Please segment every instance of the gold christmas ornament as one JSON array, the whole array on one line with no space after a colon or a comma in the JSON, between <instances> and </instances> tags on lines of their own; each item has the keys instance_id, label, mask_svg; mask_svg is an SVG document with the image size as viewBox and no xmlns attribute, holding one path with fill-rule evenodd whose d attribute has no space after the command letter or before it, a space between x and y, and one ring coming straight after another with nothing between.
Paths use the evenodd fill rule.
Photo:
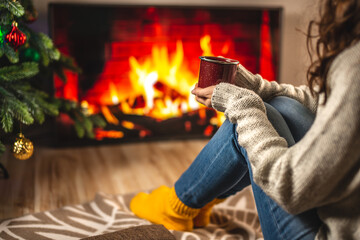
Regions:
<instances>
[{"instance_id":1,"label":"gold christmas ornament","mask_svg":"<svg viewBox=\"0 0 360 240\"><path fill-rule=\"evenodd\" d=\"M34 149L33 144L29 139L25 138L23 134L21 133L19 133L19 134L15 141L13 145L13 153L14 157L20 160L25 160L29 159L32 156L33 152Z\"/></svg>"}]
</instances>

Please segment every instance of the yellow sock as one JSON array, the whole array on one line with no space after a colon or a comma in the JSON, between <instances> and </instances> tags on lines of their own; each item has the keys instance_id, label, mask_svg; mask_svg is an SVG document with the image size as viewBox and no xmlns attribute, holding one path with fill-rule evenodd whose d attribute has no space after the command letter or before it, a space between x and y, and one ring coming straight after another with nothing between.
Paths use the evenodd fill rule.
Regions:
<instances>
[{"instance_id":1,"label":"yellow sock","mask_svg":"<svg viewBox=\"0 0 360 240\"><path fill-rule=\"evenodd\" d=\"M207 204L202 208L201 208L199 213L193 220L194 227L200 228L198 227L203 227L207 226L210 222L210 217L213 206L224 201L226 199L220 199L216 198Z\"/></svg>"},{"instance_id":2,"label":"yellow sock","mask_svg":"<svg viewBox=\"0 0 360 240\"><path fill-rule=\"evenodd\" d=\"M178 198L175 191L174 187L170 188L165 186L161 186L153 191L149 194L145 193L139 193L131 200L130 204L130 208L133 213L139 217L150 221L157 224L162 224L168 229L176 230L181 231L193 231L193 218L199 213L200 209L191 208L182 203Z\"/></svg>"}]
</instances>

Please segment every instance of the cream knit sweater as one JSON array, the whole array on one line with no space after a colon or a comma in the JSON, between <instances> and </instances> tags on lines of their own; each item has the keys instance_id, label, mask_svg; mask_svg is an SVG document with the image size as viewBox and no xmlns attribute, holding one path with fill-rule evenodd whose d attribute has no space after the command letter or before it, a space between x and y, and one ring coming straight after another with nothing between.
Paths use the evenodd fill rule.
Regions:
<instances>
[{"instance_id":1,"label":"cream knit sweater","mask_svg":"<svg viewBox=\"0 0 360 240\"><path fill-rule=\"evenodd\" d=\"M329 72L329 96L325 106L312 97L307 87L297 87L264 80L258 75L253 75L240 66L237 71L236 86L225 83L217 85L212 96L212 105L216 110L224 112L226 117L233 123L237 123L238 141L247 151L251 164L255 182L273 199L287 211L296 214L317 207L317 212L323 223L315 239L360 239L360 41L341 53L333 62ZM291 97L301 102L316 114L314 123L303 139L289 149L285 140L279 136L267 118L263 101L280 95Z\"/></svg>"}]
</instances>

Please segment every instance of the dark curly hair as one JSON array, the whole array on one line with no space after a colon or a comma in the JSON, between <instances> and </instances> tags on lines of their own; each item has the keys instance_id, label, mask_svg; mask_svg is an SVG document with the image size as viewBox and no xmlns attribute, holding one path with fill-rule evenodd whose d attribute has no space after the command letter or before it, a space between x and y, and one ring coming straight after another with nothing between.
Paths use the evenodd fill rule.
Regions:
<instances>
[{"instance_id":1,"label":"dark curly hair","mask_svg":"<svg viewBox=\"0 0 360 240\"><path fill-rule=\"evenodd\" d=\"M346 48L352 45L360 39L360 0L321 0L320 7L320 20L318 21L314 20L309 23L307 35L307 45L311 60L311 64L308 69L307 74L307 78L309 86L313 95L325 94L325 103L328 96L328 91L327 75L331 64L337 55ZM316 60L312 59L311 54L315 49ZM314 49L312 45L312 40L316 38L316 44ZM317 35L312 35L315 26L316 27Z\"/></svg>"}]
</instances>

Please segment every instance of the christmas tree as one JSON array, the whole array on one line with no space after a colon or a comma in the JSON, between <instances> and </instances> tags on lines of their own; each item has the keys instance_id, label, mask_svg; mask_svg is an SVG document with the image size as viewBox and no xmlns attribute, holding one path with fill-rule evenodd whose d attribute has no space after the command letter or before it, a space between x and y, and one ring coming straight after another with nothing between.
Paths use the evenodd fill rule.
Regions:
<instances>
[{"instance_id":1,"label":"christmas tree","mask_svg":"<svg viewBox=\"0 0 360 240\"><path fill-rule=\"evenodd\" d=\"M12 133L16 125L31 125L36 123L40 124L44 123L46 116L56 116L60 113L66 113L73 119L75 129L79 137L85 136L94 138L93 127L105 127L105 121L98 115L87 115L77 102L57 98L45 92L44 86L51 86L52 76L56 73L65 83L66 77L63 70L69 70L77 72L81 71L74 63L72 58L61 53L54 45L52 41L46 34L33 31L28 25L37 19L37 13L34 8L31 0L0 0L0 117L1 125L0 132L2 135ZM13 145L13 151L16 157L20 159L30 157L32 152L32 143L23 136L21 132ZM4 143L0 141L0 156L3 154L6 148ZM0 167L6 172L5 168L0 163Z\"/></svg>"}]
</instances>

